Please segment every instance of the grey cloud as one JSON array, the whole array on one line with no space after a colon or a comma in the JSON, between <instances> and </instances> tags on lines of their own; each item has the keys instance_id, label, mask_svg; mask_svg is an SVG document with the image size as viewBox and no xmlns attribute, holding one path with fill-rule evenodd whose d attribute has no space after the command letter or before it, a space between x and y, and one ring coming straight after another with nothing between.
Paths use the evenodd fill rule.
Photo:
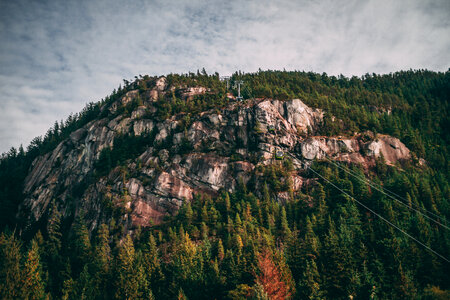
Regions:
<instances>
[{"instance_id":1,"label":"grey cloud","mask_svg":"<svg viewBox=\"0 0 450 300\"><path fill-rule=\"evenodd\" d=\"M203 67L209 72L230 73L236 70L251 71L262 69L276 69L301 70L359 76L369 72L383 73L412 68L425 68L441 71L448 69L450 58L450 1L374 1L200 1L59 1L53 0L43 1L0 1L0 152L22 143L26 145L34 137L42 134L57 120L64 119L72 112L77 112L89 101L96 101L107 95L125 79L140 74L159 74L194 71Z\"/></svg>"}]
</instances>

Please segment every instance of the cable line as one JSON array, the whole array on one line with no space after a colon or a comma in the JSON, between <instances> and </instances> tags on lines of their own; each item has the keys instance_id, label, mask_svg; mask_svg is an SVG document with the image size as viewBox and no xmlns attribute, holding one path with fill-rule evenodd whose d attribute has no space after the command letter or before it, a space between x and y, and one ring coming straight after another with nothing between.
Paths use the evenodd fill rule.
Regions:
<instances>
[{"instance_id":1,"label":"cable line","mask_svg":"<svg viewBox=\"0 0 450 300\"><path fill-rule=\"evenodd\" d=\"M448 230L450 230L450 227L434 219L427 215L428 214L435 216L437 218L446 222L448 221L446 219L429 211L424 208L417 205L411 202L411 204L420 209L413 208L404 202L397 199L393 196L389 194L395 195L407 202L405 198L401 197L390 191L381 186L374 183L364 177L361 177L360 175L346 167L342 167L339 163L331 159L326 152L322 150L325 158L328 162L339 168L348 174L366 183L373 188L379 191L390 198L399 203L407 208L416 212L435 223L443 227ZM321 150L319 146L315 146L320 150ZM387 190L390 194L386 193ZM425 211L427 214L424 214Z\"/></svg>"},{"instance_id":2,"label":"cable line","mask_svg":"<svg viewBox=\"0 0 450 300\"><path fill-rule=\"evenodd\" d=\"M249 94L251 99L254 100L255 98L254 99L253 95L247 86L248 85L244 85L244 87L247 91Z\"/></svg>"},{"instance_id":3,"label":"cable line","mask_svg":"<svg viewBox=\"0 0 450 300\"><path fill-rule=\"evenodd\" d=\"M399 202L404 205L405 205L410 209L412 209L423 215L423 212L417 210L409 206L405 203L396 199L392 196L393 195L394 195L403 200L407 202L408 202L408 200L404 198L385 188L379 184L374 183L364 177L361 176L347 167L342 167L342 165L338 162L328 159L328 161L332 163L339 168L351 175L353 174L353 176L367 183L372 187L380 191L391 198ZM410 204L413 205L424 211L429 214L434 216L444 221L448 221L446 219L413 203ZM440 223L437 223L447 228L448 229L450 229L450 227L448 227ZM386 191L390 193L391 195L389 195ZM424 215L425 217L429 218L428 216ZM434 222L434 219L430 219L433 220Z\"/></svg>"},{"instance_id":4,"label":"cable line","mask_svg":"<svg viewBox=\"0 0 450 300\"><path fill-rule=\"evenodd\" d=\"M445 257L437 252L414 237L379 214L367 206L350 195L337 186L314 170L311 167L307 166L307 168L311 170L313 172L318 176L343 193L349 197L357 203L371 212L385 222L398 230L419 244L447 262L449 262L450 264L450 260Z\"/></svg>"},{"instance_id":5,"label":"cable line","mask_svg":"<svg viewBox=\"0 0 450 300\"><path fill-rule=\"evenodd\" d=\"M408 202L408 200L401 196L391 191L384 187L379 184L373 183L374 184L378 186L384 190L397 197L407 202ZM411 204L414 205L419 208L436 217L442 220L447 221L446 219L440 216L417 205L413 203ZM358 174L347 167L344 166L350 173L355 174L356 178L357 177L360 175ZM333 161L337 163L338 165L342 165L338 162L333 160L325 153L325 156L328 157L328 160L333 162ZM369 181L371 181L365 178L364 179L364 180Z\"/></svg>"},{"instance_id":6,"label":"cable line","mask_svg":"<svg viewBox=\"0 0 450 300\"><path fill-rule=\"evenodd\" d=\"M399 200L385 192L383 187L380 186L380 188L374 185L370 180L366 179L362 179L361 176L357 175L353 172L344 168L338 163L330 159L325 157L328 161L348 174L366 183L373 188L379 191L395 201L399 203L405 207L418 213L435 223L447 229L448 230L450 230L450 227L432 218L426 214L425 214L421 211L415 208L410 206L402 201ZM427 213L432 214L441 219L443 219L442 218L424 209ZM405 201L407 201L406 198Z\"/></svg>"}]
</instances>

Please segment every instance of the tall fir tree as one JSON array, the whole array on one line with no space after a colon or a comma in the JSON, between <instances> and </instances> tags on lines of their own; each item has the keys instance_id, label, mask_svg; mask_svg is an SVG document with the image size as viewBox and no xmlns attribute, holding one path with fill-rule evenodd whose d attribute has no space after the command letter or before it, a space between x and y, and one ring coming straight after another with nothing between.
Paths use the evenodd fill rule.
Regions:
<instances>
[{"instance_id":1,"label":"tall fir tree","mask_svg":"<svg viewBox=\"0 0 450 300\"><path fill-rule=\"evenodd\" d=\"M2 299L20 299L24 280L21 265L21 242L16 238L14 234L9 234L1 233L0 236L0 295L2 295Z\"/></svg>"},{"instance_id":2,"label":"tall fir tree","mask_svg":"<svg viewBox=\"0 0 450 300\"><path fill-rule=\"evenodd\" d=\"M23 271L23 276L22 297L25 299L33 299L31 300L43 299L45 295L44 286L42 279L42 269L39 252L39 247L36 240L33 239L31 243L31 247L26 256L26 259Z\"/></svg>"}]
</instances>

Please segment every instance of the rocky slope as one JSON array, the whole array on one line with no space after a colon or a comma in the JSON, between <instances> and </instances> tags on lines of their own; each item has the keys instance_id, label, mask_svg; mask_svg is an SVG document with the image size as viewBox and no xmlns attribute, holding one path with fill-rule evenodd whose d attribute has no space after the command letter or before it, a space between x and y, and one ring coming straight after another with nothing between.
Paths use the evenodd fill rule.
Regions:
<instances>
[{"instance_id":1,"label":"rocky slope","mask_svg":"<svg viewBox=\"0 0 450 300\"><path fill-rule=\"evenodd\" d=\"M54 199L64 217L72 217L83 211L91 231L102 222L107 222L112 214L119 214L125 228L132 229L138 226L149 226L162 222L165 215L175 213L183 202L192 200L195 193L215 194L222 189L231 191L236 188L240 177L245 183L253 176L259 176L258 167L276 162L275 153L282 150L285 159L291 159L296 170L291 173L294 193L304 184L299 172L305 162L326 157L337 160L360 164L367 168L374 164L376 157L383 155L388 164L394 164L400 160L410 158L409 150L398 139L384 135L373 136L370 132L349 137L332 137L316 136L324 116L322 111L308 107L299 99L284 101L269 99L247 100L243 102L233 102L223 109L206 111L194 117L187 127L183 113L162 121L156 117L156 101L169 90L165 78L161 77L153 88L142 94L137 90L130 91L118 100L102 107L102 118L96 119L74 132L51 152L39 157L34 161L24 186L24 191L27 196L19 211L20 216L28 227L45 217L50 204ZM114 147L114 142L118 137L128 134L136 136L152 136L153 139L137 159L128 160L125 165L114 168L103 176L96 176L96 167L102 150ZM188 87L181 92L181 96L187 99L209 92L204 87ZM122 114L121 109L138 98L142 101L132 112ZM287 196L280 194L280 200Z\"/></svg>"}]
</instances>

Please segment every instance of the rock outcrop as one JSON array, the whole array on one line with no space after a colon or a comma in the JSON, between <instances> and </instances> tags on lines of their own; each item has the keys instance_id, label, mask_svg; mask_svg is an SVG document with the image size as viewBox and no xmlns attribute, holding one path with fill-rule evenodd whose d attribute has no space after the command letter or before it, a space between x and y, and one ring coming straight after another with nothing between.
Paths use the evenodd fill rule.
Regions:
<instances>
[{"instance_id":1,"label":"rock outcrop","mask_svg":"<svg viewBox=\"0 0 450 300\"><path fill-rule=\"evenodd\" d=\"M364 141L361 134L351 138L333 137L310 137L301 144L301 152L304 157L309 160L318 159L329 159L364 165L365 169L375 164L375 159L382 155L385 161L388 165L392 165L401 160L407 160L411 158L409 149L398 139L387 135L378 135L375 140L368 141Z\"/></svg>"},{"instance_id":2,"label":"rock outcrop","mask_svg":"<svg viewBox=\"0 0 450 300\"><path fill-rule=\"evenodd\" d=\"M300 168L302 159L309 160L327 158L361 164L369 168L376 157L383 155L387 163L391 164L410 157L409 151L398 139L381 134L375 139L366 141L359 135L350 138L314 136L322 122L323 114L322 110L309 108L299 99L284 101L269 99L234 102L222 110L214 110L203 112L194 118L187 128L182 128L181 116L174 116L164 121L157 121L154 103L167 89L166 79L162 77L157 80L154 88L141 94L137 90L131 91L107 107L102 107L105 117L91 122L74 132L51 152L37 158L33 163L29 174L25 181L24 192L27 196L18 213L28 217L26 225L31 226L45 216L50 202L55 200L64 217L73 216L84 211L90 230L96 228L100 223L108 221L112 211L121 214L124 226L129 229L139 226L149 226L162 222L165 215L175 213L184 201L190 201L196 193L216 194L221 190L234 191L240 177L245 183L254 175L257 165L267 165L275 161L274 154L278 150L287 158L292 160L295 167ZM112 169L106 176L97 177L95 167L103 148L114 147L114 141L119 135L130 134L137 136L155 131L153 144L148 147L135 159L127 161L125 165ZM138 98L144 103L128 114L117 114L120 108ZM305 182L295 170L291 179L294 192L299 190ZM200 87L186 88L183 97L189 98L196 94L206 93L207 89ZM284 201L289 194L279 194L279 200ZM190 147L186 153L186 144Z\"/></svg>"}]
</instances>

